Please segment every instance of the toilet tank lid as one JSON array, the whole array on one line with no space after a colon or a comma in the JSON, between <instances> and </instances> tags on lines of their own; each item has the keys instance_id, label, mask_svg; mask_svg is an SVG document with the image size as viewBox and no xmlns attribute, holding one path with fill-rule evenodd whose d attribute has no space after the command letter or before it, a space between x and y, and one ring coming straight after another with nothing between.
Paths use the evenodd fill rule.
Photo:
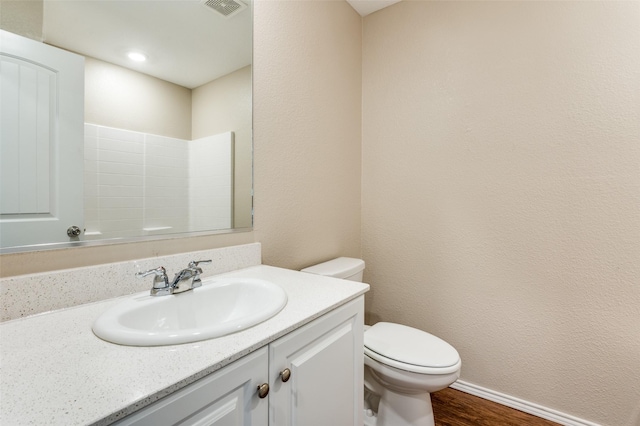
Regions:
<instances>
[{"instance_id":1,"label":"toilet tank lid","mask_svg":"<svg viewBox=\"0 0 640 426\"><path fill-rule=\"evenodd\" d=\"M314 274L339 278L346 278L356 274L364 270L365 266L365 262L361 259L345 257L339 257L301 270L300 271Z\"/></svg>"}]
</instances>

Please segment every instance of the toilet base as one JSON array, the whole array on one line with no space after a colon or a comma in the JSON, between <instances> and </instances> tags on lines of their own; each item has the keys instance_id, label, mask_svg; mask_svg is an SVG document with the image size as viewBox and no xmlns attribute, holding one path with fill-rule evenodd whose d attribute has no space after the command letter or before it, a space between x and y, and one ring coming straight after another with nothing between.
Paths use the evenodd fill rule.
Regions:
<instances>
[{"instance_id":1,"label":"toilet base","mask_svg":"<svg viewBox=\"0 0 640 426\"><path fill-rule=\"evenodd\" d=\"M377 389L382 391L380 395L372 394L370 390L365 388L364 426L435 426L430 394L426 392L420 392L407 394L387 389ZM371 404L372 398L375 403Z\"/></svg>"},{"instance_id":2,"label":"toilet base","mask_svg":"<svg viewBox=\"0 0 640 426\"><path fill-rule=\"evenodd\" d=\"M364 426L377 426L377 417L375 413L371 412L371 410L364 410L364 417L363 415L364 421Z\"/></svg>"},{"instance_id":3,"label":"toilet base","mask_svg":"<svg viewBox=\"0 0 640 426\"><path fill-rule=\"evenodd\" d=\"M398 426L402 425L411 426L435 426L430 394L427 393L401 394L385 388L384 394L381 397L377 415L377 426Z\"/></svg>"}]
</instances>

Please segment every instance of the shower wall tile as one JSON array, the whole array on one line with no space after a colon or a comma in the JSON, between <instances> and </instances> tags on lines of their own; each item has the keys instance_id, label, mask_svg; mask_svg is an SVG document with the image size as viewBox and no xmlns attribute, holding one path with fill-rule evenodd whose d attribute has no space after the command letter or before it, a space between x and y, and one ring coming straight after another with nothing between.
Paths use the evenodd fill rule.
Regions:
<instances>
[{"instance_id":1,"label":"shower wall tile","mask_svg":"<svg viewBox=\"0 0 640 426\"><path fill-rule=\"evenodd\" d=\"M107 148L109 144L114 142L113 140L105 139L99 139L98 158L101 164L106 163L128 164L140 167L144 166L144 158L142 152L136 152L138 147L132 146L133 149L129 151L113 151Z\"/></svg>"},{"instance_id":2,"label":"shower wall tile","mask_svg":"<svg viewBox=\"0 0 640 426\"><path fill-rule=\"evenodd\" d=\"M100 233L120 237L132 235L136 235L142 222L143 213L144 179L143 175L144 163L144 134L117 129L98 126L98 194L100 221Z\"/></svg>"},{"instance_id":3,"label":"shower wall tile","mask_svg":"<svg viewBox=\"0 0 640 426\"><path fill-rule=\"evenodd\" d=\"M85 232L96 232L99 227L99 220L98 173L98 157L97 126L89 124L85 124L84 130L85 134L84 149L84 173L83 177L84 201L84 213L85 217L84 226Z\"/></svg>"},{"instance_id":4,"label":"shower wall tile","mask_svg":"<svg viewBox=\"0 0 640 426\"><path fill-rule=\"evenodd\" d=\"M85 226L87 238L124 237L136 235L164 232L183 232L192 230L232 228L233 160L233 133L212 136L195 141L191 141L87 124L85 128Z\"/></svg>"},{"instance_id":5,"label":"shower wall tile","mask_svg":"<svg viewBox=\"0 0 640 426\"><path fill-rule=\"evenodd\" d=\"M105 174L111 174L121 176L144 176L144 171L143 167L139 164L132 164L113 162L102 162L100 171ZM128 182L125 179L124 182Z\"/></svg>"},{"instance_id":6,"label":"shower wall tile","mask_svg":"<svg viewBox=\"0 0 640 426\"><path fill-rule=\"evenodd\" d=\"M109 173L105 173L101 171L98 174L98 184L106 191L110 188L115 188L113 194L107 195L107 193L101 194L104 196L116 196L121 187L134 187L142 189L144 184L144 175L133 175ZM143 194L141 190L139 194Z\"/></svg>"},{"instance_id":7,"label":"shower wall tile","mask_svg":"<svg viewBox=\"0 0 640 426\"><path fill-rule=\"evenodd\" d=\"M188 141L184 140L153 135L147 135L145 146L145 195L144 228L151 232L155 228L171 229L171 232L186 232L189 228L188 206L189 194L187 185L188 167Z\"/></svg>"},{"instance_id":8,"label":"shower wall tile","mask_svg":"<svg viewBox=\"0 0 640 426\"><path fill-rule=\"evenodd\" d=\"M134 185L126 186L114 184L112 185L103 185L99 187L99 192L102 198L109 197L136 197L142 199L143 194L144 194L142 186L144 179L139 179L140 185Z\"/></svg>"}]
</instances>

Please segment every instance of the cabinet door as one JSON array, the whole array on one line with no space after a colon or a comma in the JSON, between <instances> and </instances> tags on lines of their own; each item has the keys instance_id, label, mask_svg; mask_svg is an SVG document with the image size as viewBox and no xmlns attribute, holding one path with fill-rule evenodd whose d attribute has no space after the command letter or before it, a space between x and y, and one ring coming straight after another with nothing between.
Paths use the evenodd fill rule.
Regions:
<instances>
[{"instance_id":1,"label":"cabinet door","mask_svg":"<svg viewBox=\"0 0 640 426\"><path fill-rule=\"evenodd\" d=\"M363 320L364 298L360 297L346 305L321 317L307 325L273 342L269 347L269 375L271 386L269 417L271 426L346 426L350 425L359 426L363 425ZM288 381L284 382L280 373L288 368L291 373Z\"/></svg>"},{"instance_id":2,"label":"cabinet door","mask_svg":"<svg viewBox=\"0 0 640 426\"><path fill-rule=\"evenodd\" d=\"M220 370L121 420L115 425L158 426L173 425L192 426L268 426L268 398L260 399L257 394L257 387L264 382L268 361L267 348L262 348Z\"/></svg>"}]
</instances>

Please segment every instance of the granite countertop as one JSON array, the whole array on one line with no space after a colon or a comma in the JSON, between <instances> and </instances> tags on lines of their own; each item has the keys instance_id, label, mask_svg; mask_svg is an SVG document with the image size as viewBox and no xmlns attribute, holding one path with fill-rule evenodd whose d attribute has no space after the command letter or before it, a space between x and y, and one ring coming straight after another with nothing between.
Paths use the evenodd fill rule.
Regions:
<instances>
[{"instance_id":1,"label":"granite countertop","mask_svg":"<svg viewBox=\"0 0 640 426\"><path fill-rule=\"evenodd\" d=\"M6 322L0 325L0 424L13 426L28 425L107 425L209 374L368 291L369 285L267 266L261 265L215 276L222 277L260 278L279 284L288 294L288 303L282 311L272 318L247 330L211 340L179 345L154 347L133 347L117 345L101 340L92 333L91 326L95 319L108 309L131 295Z\"/></svg>"}]
</instances>

